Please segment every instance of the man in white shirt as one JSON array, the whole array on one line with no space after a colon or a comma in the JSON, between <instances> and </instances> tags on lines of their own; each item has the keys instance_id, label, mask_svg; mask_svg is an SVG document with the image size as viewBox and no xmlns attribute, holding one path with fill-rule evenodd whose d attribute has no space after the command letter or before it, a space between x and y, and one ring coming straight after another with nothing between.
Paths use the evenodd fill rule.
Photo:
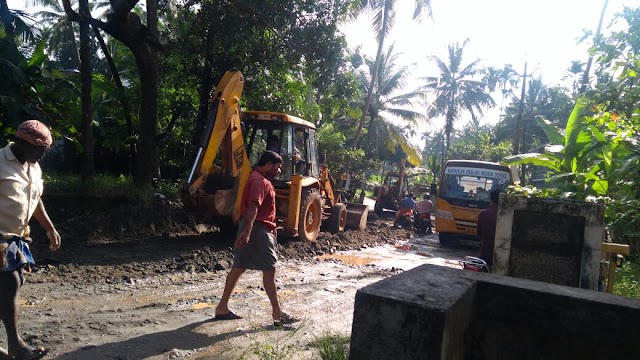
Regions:
<instances>
[{"instance_id":1,"label":"man in white shirt","mask_svg":"<svg viewBox=\"0 0 640 360\"><path fill-rule=\"evenodd\" d=\"M428 233L432 233L431 213L433 206L433 204L430 199L430 194L426 193L428 194L424 194L423 199L417 204L416 209L416 213L417 211L415 222L417 223L420 219L422 214L425 217L425 221L427 221L427 225Z\"/></svg>"},{"instance_id":2,"label":"man in white shirt","mask_svg":"<svg viewBox=\"0 0 640 360\"><path fill-rule=\"evenodd\" d=\"M31 347L22 340L17 330L18 308L18 292L24 281L24 274L29 272L34 263L28 244L32 240L29 236L30 231L28 223L32 215L45 230L50 243L50 250L55 251L60 247L61 239L49 217L40 198L43 190L42 174L38 162L48 151L52 143L51 133L44 124L36 120L28 120L18 126L15 136L15 141L0 150L0 318L4 324L7 334L8 356L17 359L39 359L47 355L48 349Z\"/></svg>"}]
</instances>

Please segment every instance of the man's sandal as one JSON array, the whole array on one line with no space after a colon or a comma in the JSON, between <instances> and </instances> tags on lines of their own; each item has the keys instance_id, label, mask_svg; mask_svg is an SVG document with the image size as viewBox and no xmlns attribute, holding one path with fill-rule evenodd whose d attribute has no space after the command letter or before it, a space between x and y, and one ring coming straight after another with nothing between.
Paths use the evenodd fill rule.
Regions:
<instances>
[{"instance_id":1,"label":"man's sandal","mask_svg":"<svg viewBox=\"0 0 640 360\"><path fill-rule=\"evenodd\" d=\"M292 324L300 321L301 320L297 318L284 312L281 312L281 319L279 320L274 320L273 324L275 328L290 328L291 323Z\"/></svg>"},{"instance_id":2,"label":"man's sandal","mask_svg":"<svg viewBox=\"0 0 640 360\"><path fill-rule=\"evenodd\" d=\"M9 351L9 358L16 360L37 360L41 359L46 356L50 349L42 348L21 348L16 351L18 352Z\"/></svg>"}]
</instances>

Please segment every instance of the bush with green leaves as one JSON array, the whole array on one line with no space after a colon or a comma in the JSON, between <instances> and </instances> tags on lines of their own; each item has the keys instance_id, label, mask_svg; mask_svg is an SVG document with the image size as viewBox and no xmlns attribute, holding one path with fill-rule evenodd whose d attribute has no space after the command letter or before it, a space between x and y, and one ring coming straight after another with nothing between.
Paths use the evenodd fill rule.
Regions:
<instances>
[{"instance_id":1,"label":"bush with green leaves","mask_svg":"<svg viewBox=\"0 0 640 360\"><path fill-rule=\"evenodd\" d=\"M44 189L45 194L57 193L74 194L85 194L101 196L123 197L143 200L152 198L155 194L159 193L172 200L178 199L179 195L178 188L180 184L164 181L159 181L152 187L144 189L135 186L132 177L122 175L118 176L102 175L95 176L93 184L83 182L80 175L51 175L43 174L45 184Z\"/></svg>"},{"instance_id":2,"label":"bush with green leaves","mask_svg":"<svg viewBox=\"0 0 640 360\"><path fill-rule=\"evenodd\" d=\"M636 255L627 257L621 269L616 270L616 277L614 287L614 294L632 298L640 298L640 257Z\"/></svg>"}]
</instances>

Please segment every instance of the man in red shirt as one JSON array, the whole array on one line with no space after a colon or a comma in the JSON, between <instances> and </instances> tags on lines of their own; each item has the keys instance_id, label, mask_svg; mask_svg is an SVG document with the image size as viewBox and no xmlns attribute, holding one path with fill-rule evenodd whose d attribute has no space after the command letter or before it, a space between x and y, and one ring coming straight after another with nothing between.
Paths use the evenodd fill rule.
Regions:
<instances>
[{"instance_id":1,"label":"man in red shirt","mask_svg":"<svg viewBox=\"0 0 640 360\"><path fill-rule=\"evenodd\" d=\"M492 267L496 227L498 211L498 203L500 191L498 190L492 190L490 193L490 204L489 208L483 210L478 214L477 229L477 233L481 243L480 252L479 257L486 262L490 270Z\"/></svg>"},{"instance_id":2,"label":"man in red shirt","mask_svg":"<svg viewBox=\"0 0 640 360\"><path fill-rule=\"evenodd\" d=\"M244 189L241 204L242 215L235 241L234 260L231 270L227 277L222 297L215 311L215 318L219 320L226 320L241 319L242 317L232 312L228 306L229 299L241 275L248 269L263 271L263 285L271 303L274 326L279 327L283 324L294 322L296 319L282 312L278 300L275 279L275 266L277 261L276 246L276 214L275 191L273 186L269 179L272 179L280 173L283 160L281 156L275 152L267 150L263 153L254 170L249 177Z\"/></svg>"}]
</instances>

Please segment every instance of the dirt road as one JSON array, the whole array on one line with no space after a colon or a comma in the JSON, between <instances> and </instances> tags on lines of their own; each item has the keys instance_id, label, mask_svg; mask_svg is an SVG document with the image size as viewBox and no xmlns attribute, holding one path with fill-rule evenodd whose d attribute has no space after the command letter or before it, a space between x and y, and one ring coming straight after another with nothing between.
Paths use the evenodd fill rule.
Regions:
<instances>
[{"instance_id":1,"label":"dirt road","mask_svg":"<svg viewBox=\"0 0 640 360\"><path fill-rule=\"evenodd\" d=\"M386 219L371 222L366 231L334 235L323 233L315 244L287 242L281 244L282 260L277 270L279 292L284 310L302 319L293 331L272 329L269 302L262 288L260 272L248 272L243 276L231 301L231 308L245 319L229 321L213 321L214 309L221 294L231 257L229 250L231 240L215 232L185 233L182 225L172 227L182 232L173 232L163 228L153 230L161 236L138 237L136 241L106 230L84 218L60 226L66 248L58 253L48 253L42 244L34 249L39 266L28 278L20 296L21 310L20 329L27 343L51 348L49 358L66 359L215 359L264 358L267 351L273 358L311 359L315 355L310 343L326 334L348 335L351 330L354 297L357 289L391 275L427 262L453 267L469 250L452 250L439 247L435 236L409 239L406 231L393 229ZM92 226L97 229L88 236L78 236L78 228L84 231ZM114 228L113 219L102 217L99 222ZM0 344L6 345L5 333L0 331Z\"/></svg>"}]
</instances>

